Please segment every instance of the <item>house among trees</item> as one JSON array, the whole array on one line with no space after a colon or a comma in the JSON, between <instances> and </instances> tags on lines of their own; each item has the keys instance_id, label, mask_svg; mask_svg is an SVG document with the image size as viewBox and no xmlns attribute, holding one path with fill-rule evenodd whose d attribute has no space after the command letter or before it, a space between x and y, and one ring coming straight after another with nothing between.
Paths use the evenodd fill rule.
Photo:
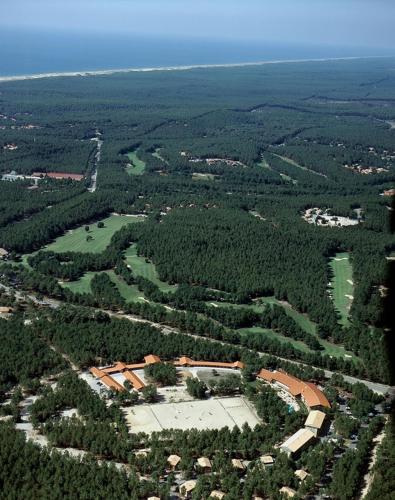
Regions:
<instances>
[{"instance_id":1,"label":"house among trees","mask_svg":"<svg viewBox=\"0 0 395 500\"><path fill-rule=\"evenodd\" d=\"M245 469L245 468L241 460L239 459L235 459L235 458L231 460L231 461L233 468L239 471L244 471Z\"/></svg>"},{"instance_id":2,"label":"house among trees","mask_svg":"<svg viewBox=\"0 0 395 500\"><path fill-rule=\"evenodd\" d=\"M302 469L297 469L294 474L300 481L304 481L309 474L304 470Z\"/></svg>"},{"instance_id":3,"label":"house among trees","mask_svg":"<svg viewBox=\"0 0 395 500\"><path fill-rule=\"evenodd\" d=\"M210 495L210 498L213 498L220 499L220 500L224 498L226 494L224 492L217 490L213 490Z\"/></svg>"},{"instance_id":4,"label":"house among trees","mask_svg":"<svg viewBox=\"0 0 395 500\"><path fill-rule=\"evenodd\" d=\"M274 464L274 460L272 456L270 455L264 455L260 457L260 462L265 466L270 466Z\"/></svg>"},{"instance_id":5,"label":"house among trees","mask_svg":"<svg viewBox=\"0 0 395 500\"><path fill-rule=\"evenodd\" d=\"M177 455L170 455L167 460L173 471L175 469L181 460L181 459L182 458Z\"/></svg>"},{"instance_id":6,"label":"house among trees","mask_svg":"<svg viewBox=\"0 0 395 500\"><path fill-rule=\"evenodd\" d=\"M206 472L208 472L210 471L212 466L210 460L206 457L201 457L197 459L197 465Z\"/></svg>"},{"instance_id":7,"label":"house among trees","mask_svg":"<svg viewBox=\"0 0 395 500\"><path fill-rule=\"evenodd\" d=\"M182 498L189 498L190 495L193 490L195 489L197 482L196 480L189 480L180 485L179 490L180 493Z\"/></svg>"},{"instance_id":8,"label":"house among trees","mask_svg":"<svg viewBox=\"0 0 395 500\"><path fill-rule=\"evenodd\" d=\"M296 495L296 491L293 489L287 486L284 486L278 491L282 494L290 498L294 497Z\"/></svg>"}]
</instances>

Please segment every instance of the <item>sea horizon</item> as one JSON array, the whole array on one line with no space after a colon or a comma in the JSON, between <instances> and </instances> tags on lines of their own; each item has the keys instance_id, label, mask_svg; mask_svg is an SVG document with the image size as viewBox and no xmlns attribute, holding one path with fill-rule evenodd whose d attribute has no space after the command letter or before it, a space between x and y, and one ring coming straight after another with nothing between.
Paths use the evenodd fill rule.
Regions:
<instances>
[{"instance_id":1,"label":"sea horizon","mask_svg":"<svg viewBox=\"0 0 395 500\"><path fill-rule=\"evenodd\" d=\"M184 71L196 69L225 68L256 66L275 64L284 64L316 62L344 61L351 60L376 59L392 57L387 55L364 55L360 56L326 57L318 58L286 59L240 62L230 63L215 63L166 66L134 67L124 68L115 68L91 70L81 70L58 72L39 73L11 75L0 75L0 82L7 82L28 80L49 78L68 77L102 76L120 73L147 72L176 71Z\"/></svg>"},{"instance_id":2,"label":"sea horizon","mask_svg":"<svg viewBox=\"0 0 395 500\"><path fill-rule=\"evenodd\" d=\"M147 71L177 69L188 69L192 67L221 67L239 65L316 60L375 57L385 57L394 55L392 51L373 49L365 47L351 47L295 44L264 41L236 41L215 38L209 39L131 35L109 35L39 31L28 31L5 29L0 32L0 77L14 80L18 77L24 79L45 75L52 76L80 74L107 74L104 72Z\"/></svg>"}]
</instances>

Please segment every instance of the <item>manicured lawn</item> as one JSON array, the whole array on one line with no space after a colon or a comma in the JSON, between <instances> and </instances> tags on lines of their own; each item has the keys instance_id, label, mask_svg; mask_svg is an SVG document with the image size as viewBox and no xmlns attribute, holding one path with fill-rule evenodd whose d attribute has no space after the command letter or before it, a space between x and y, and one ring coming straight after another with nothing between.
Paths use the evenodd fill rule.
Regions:
<instances>
[{"instance_id":1,"label":"manicured lawn","mask_svg":"<svg viewBox=\"0 0 395 500\"><path fill-rule=\"evenodd\" d=\"M100 253L108 246L113 235L117 231L126 224L139 222L145 219L142 217L135 217L123 215L113 215L101 220L104 224L104 228L97 228L97 222L89 225L89 232L85 231L85 225L69 231L65 234L57 239L52 243L46 246L46 250L57 252L65 252L69 251L76 252ZM87 241L87 236L91 236L93 240Z\"/></svg>"},{"instance_id":2,"label":"manicured lawn","mask_svg":"<svg viewBox=\"0 0 395 500\"><path fill-rule=\"evenodd\" d=\"M62 286L71 290L72 292L77 293L89 293L90 295L91 291L90 284L93 277L96 273L94 272L86 272L80 279L75 281L67 282L62 283Z\"/></svg>"},{"instance_id":3,"label":"manicured lawn","mask_svg":"<svg viewBox=\"0 0 395 500\"><path fill-rule=\"evenodd\" d=\"M160 280L154 264L150 262L146 262L146 259L137 255L137 248L135 244L133 244L127 249L125 253L126 261L131 267L134 274L141 276L151 281L157 285L162 292L169 292L174 291L177 287L177 285L171 285Z\"/></svg>"},{"instance_id":4,"label":"manicured lawn","mask_svg":"<svg viewBox=\"0 0 395 500\"><path fill-rule=\"evenodd\" d=\"M276 339L282 343L289 343L295 348L303 352L314 352L309 349L307 345L300 341L295 340L291 338L284 336L274 331L269 329L265 329L261 327L251 327L237 330L243 335L247 335L250 333L260 333L266 337L273 339Z\"/></svg>"},{"instance_id":5,"label":"manicured lawn","mask_svg":"<svg viewBox=\"0 0 395 500\"><path fill-rule=\"evenodd\" d=\"M137 151L133 151L128 153L127 154L128 159L129 158L131 165L126 168L127 173L131 175L140 175L144 172L146 164L145 162L139 159L137 155Z\"/></svg>"},{"instance_id":6,"label":"manicured lawn","mask_svg":"<svg viewBox=\"0 0 395 500\"><path fill-rule=\"evenodd\" d=\"M136 285L128 286L122 279L117 276L113 270L107 271L102 271L107 273L112 281L117 287L122 297L128 302L143 301L144 297L143 293L139 291ZM61 285L68 288L75 293L91 293L90 283L95 274L101 274L94 272L87 272L78 280L70 282L65 282Z\"/></svg>"},{"instance_id":7,"label":"manicured lawn","mask_svg":"<svg viewBox=\"0 0 395 500\"><path fill-rule=\"evenodd\" d=\"M136 285L127 285L123 279L116 275L114 271L111 270L107 272L112 282L113 281L117 287L122 297L128 302L145 301L143 293L139 291Z\"/></svg>"},{"instance_id":8,"label":"manicured lawn","mask_svg":"<svg viewBox=\"0 0 395 500\"><path fill-rule=\"evenodd\" d=\"M316 336L318 340L324 348L325 354L336 357L341 357L350 356L354 359L356 359L354 354L346 350L341 346L322 339L317 336L317 325L306 316L293 308L287 303L278 301L275 297L272 296L268 297L261 297L252 304L248 305L235 304L223 302L207 302L208 306L213 303L223 307L227 306L239 308L244 307L250 308L254 311L259 313L263 311L265 304L276 304L284 308L285 312L305 331ZM270 330L270 332L281 340L281 337L299 348L300 350L309 351L309 348L303 342L294 340L279 334ZM258 331L263 329L257 327ZM252 329L244 329L248 331Z\"/></svg>"},{"instance_id":9,"label":"manicured lawn","mask_svg":"<svg viewBox=\"0 0 395 500\"><path fill-rule=\"evenodd\" d=\"M347 326L349 323L349 311L352 303L354 287L353 284L352 267L348 253L338 253L335 257L330 260L330 265L333 275L330 288L335 308L340 313L340 322L343 326Z\"/></svg>"}]
</instances>

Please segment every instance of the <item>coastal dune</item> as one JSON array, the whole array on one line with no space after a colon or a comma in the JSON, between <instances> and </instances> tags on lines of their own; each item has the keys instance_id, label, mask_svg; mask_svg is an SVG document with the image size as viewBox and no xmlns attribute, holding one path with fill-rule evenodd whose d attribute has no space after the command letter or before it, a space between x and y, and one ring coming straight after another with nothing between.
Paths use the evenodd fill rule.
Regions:
<instances>
[{"instance_id":1,"label":"coastal dune","mask_svg":"<svg viewBox=\"0 0 395 500\"><path fill-rule=\"evenodd\" d=\"M253 62L237 63L209 64L159 67L131 68L85 71L63 72L41 73L24 75L4 76L0 76L0 82L7 82L28 80L48 78L65 77L103 76L120 73L166 71L183 71L196 69L215 68L232 68L239 67L258 66L270 64L301 63L299 62L316 62L337 61L365 59L385 57L386 56L355 56L351 57L325 58L301 59L279 60L273 60Z\"/></svg>"}]
</instances>

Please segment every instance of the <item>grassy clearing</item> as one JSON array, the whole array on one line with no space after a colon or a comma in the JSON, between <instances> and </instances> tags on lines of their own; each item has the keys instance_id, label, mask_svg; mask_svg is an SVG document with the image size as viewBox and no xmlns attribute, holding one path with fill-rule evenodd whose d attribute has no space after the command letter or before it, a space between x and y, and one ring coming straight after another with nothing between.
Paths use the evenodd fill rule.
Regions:
<instances>
[{"instance_id":1,"label":"grassy clearing","mask_svg":"<svg viewBox=\"0 0 395 500\"><path fill-rule=\"evenodd\" d=\"M168 162L162 157L160 153L161 149L162 148L156 148L154 152L153 151L152 156L162 161L167 164Z\"/></svg>"},{"instance_id":2,"label":"grassy clearing","mask_svg":"<svg viewBox=\"0 0 395 500\"><path fill-rule=\"evenodd\" d=\"M62 287L70 289L73 293L86 293L90 294L91 293L91 289L90 285L92 279L96 273L94 272L86 272L79 280L67 282L62 283Z\"/></svg>"},{"instance_id":3,"label":"grassy clearing","mask_svg":"<svg viewBox=\"0 0 395 500\"><path fill-rule=\"evenodd\" d=\"M137 150L135 151L130 152L125 155L129 158L131 165L127 166L126 170L129 175L140 175L143 173L145 169L146 163L138 158L137 154Z\"/></svg>"},{"instance_id":4,"label":"grassy clearing","mask_svg":"<svg viewBox=\"0 0 395 500\"><path fill-rule=\"evenodd\" d=\"M317 325L305 315L296 310L288 303L280 301L271 295L270 297L261 297L249 305L235 304L223 302L209 302L208 305L215 304L221 307L237 307L235 308L245 307L249 308L258 313L262 312L266 304L275 304L283 307L286 313L306 332L316 336L321 345L323 346L325 354L336 357L351 357L356 360L355 355L351 352L345 350L342 346L329 342L318 337L317 332ZM282 341L287 341L304 352L309 352L310 350L307 345L300 341L296 341L290 338L269 330L274 335ZM253 330L259 331L264 329L258 327L254 327ZM241 329L247 331L252 329ZM282 338L286 340L281 340Z\"/></svg>"},{"instance_id":5,"label":"grassy clearing","mask_svg":"<svg viewBox=\"0 0 395 500\"><path fill-rule=\"evenodd\" d=\"M209 173L202 173L194 172L192 175L192 179L195 180L214 180L216 176L216 175Z\"/></svg>"},{"instance_id":6,"label":"grassy clearing","mask_svg":"<svg viewBox=\"0 0 395 500\"><path fill-rule=\"evenodd\" d=\"M265 168L271 170L271 168L269 164L264 157L262 157L260 162L258 163L257 164L258 167Z\"/></svg>"},{"instance_id":7,"label":"grassy clearing","mask_svg":"<svg viewBox=\"0 0 395 500\"><path fill-rule=\"evenodd\" d=\"M128 302L145 301L143 293L139 291L136 285L128 286L122 279L117 276L113 270L103 271L108 274L111 280L117 287L122 297ZM91 281L95 274L101 274L94 272L87 272L78 280L70 282L66 282L62 283L62 286L69 289L75 293L87 293L91 294Z\"/></svg>"},{"instance_id":8,"label":"grassy clearing","mask_svg":"<svg viewBox=\"0 0 395 500\"><path fill-rule=\"evenodd\" d=\"M140 222L144 220L142 217L134 217L123 215L113 215L101 221L105 224L103 228L97 228L97 222L89 225L89 231L85 231L85 225L69 231L64 235L58 238L52 243L45 247L46 250L56 252L65 252L69 251L74 252L100 253L108 246L113 235L117 231L126 224ZM87 236L91 236L93 239L87 242Z\"/></svg>"},{"instance_id":9,"label":"grassy clearing","mask_svg":"<svg viewBox=\"0 0 395 500\"><path fill-rule=\"evenodd\" d=\"M161 291L165 293L175 291L178 285L171 285L160 280L154 264L147 262L145 258L137 255L137 247L135 243L127 249L125 253L126 261L131 267L134 274L141 276L151 281L157 285Z\"/></svg>"},{"instance_id":10,"label":"grassy clearing","mask_svg":"<svg viewBox=\"0 0 395 500\"><path fill-rule=\"evenodd\" d=\"M112 281L118 289L122 297L128 302L138 302L145 301L144 294L138 290L136 285L127 285L123 279L116 275L114 271L111 270L106 272Z\"/></svg>"},{"instance_id":11,"label":"grassy clearing","mask_svg":"<svg viewBox=\"0 0 395 500\"><path fill-rule=\"evenodd\" d=\"M288 337L286 337L272 330L259 327L251 327L237 330L243 335L247 335L250 333L260 333L266 337L280 341L282 343L288 343L292 345L296 349L303 352L309 352L309 353L313 352L307 345L300 341L298 341Z\"/></svg>"},{"instance_id":12,"label":"grassy clearing","mask_svg":"<svg viewBox=\"0 0 395 500\"><path fill-rule=\"evenodd\" d=\"M330 260L330 266L333 276L330 288L335 308L340 313L340 323L344 326L349 325L349 312L352 302L354 288L352 278L352 267L348 253L338 253L335 257Z\"/></svg>"}]
</instances>

